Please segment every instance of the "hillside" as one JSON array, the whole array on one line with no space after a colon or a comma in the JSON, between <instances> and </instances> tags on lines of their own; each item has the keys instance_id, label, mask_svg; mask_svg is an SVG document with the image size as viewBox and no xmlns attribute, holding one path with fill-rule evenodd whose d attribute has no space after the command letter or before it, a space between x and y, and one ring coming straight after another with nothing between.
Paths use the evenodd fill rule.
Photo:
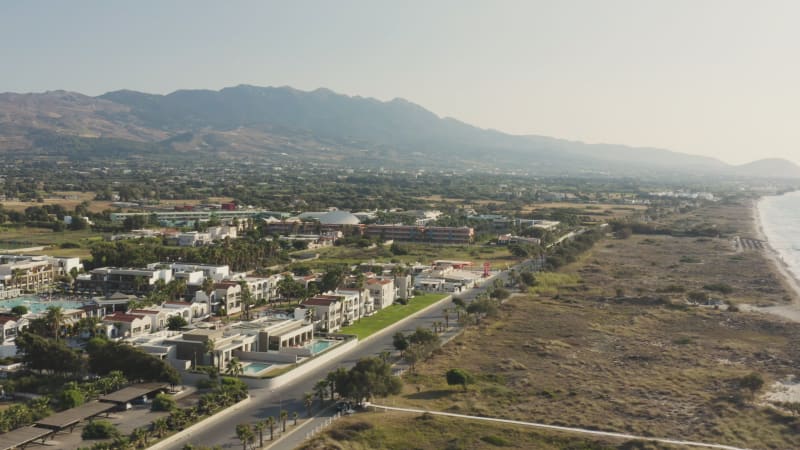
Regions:
<instances>
[{"instance_id":1,"label":"hillside","mask_svg":"<svg viewBox=\"0 0 800 450\"><path fill-rule=\"evenodd\" d=\"M638 148L605 144L587 144L540 136L518 136L478 128L451 118L442 118L418 105L402 99L383 102L375 99L342 95L323 88L308 92L286 87L259 87L243 85L219 90L180 90L167 95L156 95L124 90L93 97L62 91L33 94L0 94L0 151L33 153L45 156L78 158L139 157L145 154L167 159L184 155L222 159L293 159L356 167L376 167L475 170L511 169L530 174L704 175L775 176L761 164L733 167L714 159L650 148ZM790 177L800 176L800 169L784 160L781 174Z\"/></svg>"}]
</instances>

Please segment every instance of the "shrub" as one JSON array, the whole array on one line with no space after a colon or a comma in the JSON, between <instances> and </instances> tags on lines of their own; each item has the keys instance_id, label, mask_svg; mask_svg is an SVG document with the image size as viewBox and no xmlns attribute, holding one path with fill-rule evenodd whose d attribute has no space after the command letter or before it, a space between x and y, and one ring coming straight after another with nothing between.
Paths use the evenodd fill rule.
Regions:
<instances>
[{"instance_id":1,"label":"shrub","mask_svg":"<svg viewBox=\"0 0 800 450\"><path fill-rule=\"evenodd\" d=\"M715 291L724 294L729 294L733 292L733 288L729 285L724 283L716 283L712 284L703 285L703 289L711 291Z\"/></svg>"},{"instance_id":2,"label":"shrub","mask_svg":"<svg viewBox=\"0 0 800 450\"><path fill-rule=\"evenodd\" d=\"M741 377L738 381L739 387L746 390L750 391L751 394L753 394L764 386L764 379L758 372L752 372L745 376Z\"/></svg>"},{"instance_id":3,"label":"shrub","mask_svg":"<svg viewBox=\"0 0 800 450\"><path fill-rule=\"evenodd\" d=\"M106 420L99 420L95 421L90 421L84 428L81 435L83 439L107 439L119 436L119 432L113 424Z\"/></svg>"},{"instance_id":4,"label":"shrub","mask_svg":"<svg viewBox=\"0 0 800 450\"><path fill-rule=\"evenodd\" d=\"M85 398L83 393L76 389L65 389L61 394L60 399L60 403L63 408L67 409L76 407L81 405L85 402Z\"/></svg>"},{"instance_id":5,"label":"shrub","mask_svg":"<svg viewBox=\"0 0 800 450\"><path fill-rule=\"evenodd\" d=\"M448 385L461 385L466 392L468 384L472 382L472 378L470 374L466 371L462 369L455 368L447 371L445 375L446 379Z\"/></svg>"},{"instance_id":6,"label":"shrub","mask_svg":"<svg viewBox=\"0 0 800 450\"><path fill-rule=\"evenodd\" d=\"M152 411L170 411L174 410L177 406L176 401L168 395L162 393L158 393L152 401L151 408Z\"/></svg>"},{"instance_id":7,"label":"shrub","mask_svg":"<svg viewBox=\"0 0 800 450\"><path fill-rule=\"evenodd\" d=\"M494 446L501 447L511 446L511 443L503 437L491 435L487 435L489 436L484 436L479 439L489 444Z\"/></svg>"}]
</instances>

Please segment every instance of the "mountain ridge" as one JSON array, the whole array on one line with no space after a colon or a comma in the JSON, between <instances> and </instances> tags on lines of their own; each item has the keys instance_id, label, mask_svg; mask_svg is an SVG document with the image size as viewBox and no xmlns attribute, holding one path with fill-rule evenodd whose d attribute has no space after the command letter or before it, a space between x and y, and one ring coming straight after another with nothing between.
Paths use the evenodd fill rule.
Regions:
<instances>
[{"instance_id":1,"label":"mountain ridge","mask_svg":"<svg viewBox=\"0 0 800 450\"><path fill-rule=\"evenodd\" d=\"M400 98L384 101L368 97L342 95L326 88L304 91L289 87L266 87L239 85L218 90L184 89L165 94L152 94L129 90L112 91L96 97L65 91L51 91L39 94L0 93L0 151L31 149L45 153L53 152L41 143L41 135L77 136L90 146L95 138L136 142L128 147L157 146L162 154L194 152L211 157L270 157L276 155L333 161L340 164L393 165L400 167L461 167L467 169L510 169L546 174L568 174L589 173L625 175L650 173L704 175L775 176L769 168L780 164L782 177L800 178L800 168L788 161L761 163L757 161L742 166L733 166L713 158L653 148L606 144L593 144L535 135L513 135L496 130L480 128L451 117L442 117L409 100ZM39 134L39 140L30 137Z\"/></svg>"}]
</instances>

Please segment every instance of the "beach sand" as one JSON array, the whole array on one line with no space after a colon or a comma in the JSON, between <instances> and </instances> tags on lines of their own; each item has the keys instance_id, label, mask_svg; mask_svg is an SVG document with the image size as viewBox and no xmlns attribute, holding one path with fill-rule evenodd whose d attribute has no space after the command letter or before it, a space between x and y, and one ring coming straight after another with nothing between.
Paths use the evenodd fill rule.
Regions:
<instances>
[{"instance_id":1,"label":"beach sand","mask_svg":"<svg viewBox=\"0 0 800 450\"><path fill-rule=\"evenodd\" d=\"M761 253L773 267L777 274L779 274L792 298L791 304L766 307L754 307L749 309L756 311L762 311L777 315L792 321L800 322L800 281L796 275L792 273L777 251L770 245L766 235L764 233L758 208L758 201L755 200L751 209L753 220L753 230L757 239L764 241L766 245L766 251Z\"/></svg>"}]
</instances>

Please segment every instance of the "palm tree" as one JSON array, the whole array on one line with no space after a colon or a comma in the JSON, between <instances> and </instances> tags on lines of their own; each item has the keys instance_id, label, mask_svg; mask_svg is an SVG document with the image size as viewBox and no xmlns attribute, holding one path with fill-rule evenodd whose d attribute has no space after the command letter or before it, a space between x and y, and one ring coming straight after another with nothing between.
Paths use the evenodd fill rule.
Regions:
<instances>
[{"instance_id":1,"label":"palm tree","mask_svg":"<svg viewBox=\"0 0 800 450\"><path fill-rule=\"evenodd\" d=\"M282 426L282 432L286 432L286 422L288 418L288 412L285 410L281 410L279 414Z\"/></svg>"},{"instance_id":2,"label":"palm tree","mask_svg":"<svg viewBox=\"0 0 800 450\"><path fill-rule=\"evenodd\" d=\"M293 419L293 425L296 426L297 424L298 414L295 410L292 415Z\"/></svg>"},{"instance_id":3,"label":"palm tree","mask_svg":"<svg viewBox=\"0 0 800 450\"><path fill-rule=\"evenodd\" d=\"M327 380L321 380L316 383L314 387L314 391L320 401L320 408L322 408L324 404L324 400L328 385Z\"/></svg>"},{"instance_id":4,"label":"palm tree","mask_svg":"<svg viewBox=\"0 0 800 450\"><path fill-rule=\"evenodd\" d=\"M214 367L214 357L215 343L213 339L208 338L204 341L203 342L203 351L210 356L210 365Z\"/></svg>"},{"instance_id":5,"label":"palm tree","mask_svg":"<svg viewBox=\"0 0 800 450\"><path fill-rule=\"evenodd\" d=\"M256 421L253 426L254 431L258 433L259 441L259 447L263 447L263 432L265 428L266 424L262 421Z\"/></svg>"},{"instance_id":6,"label":"palm tree","mask_svg":"<svg viewBox=\"0 0 800 450\"><path fill-rule=\"evenodd\" d=\"M136 428L131 432L130 439L131 443L137 448L143 446L147 446L148 439L148 435L147 431L143 428Z\"/></svg>"},{"instance_id":7,"label":"palm tree","mask_svg":"<svg viewBox=\"0 0 800 450\"><path fill-rule=\"evenodd\" d=\"M214 280L210 278L204 278L202 283L201 286L201 291L205 293L206 297L210 300L211 295L214 290Z\"/></svg>"},{"instance_id":8,"label":"palm tree","mask_svg":"<svg viewBox=\"0 0 800 450\"><path fill-rule=\"evenodd\" d=\"M243 446L243 450L247 450L247 444L253 440L254 436L253 431L249 423L243 423L236 426L236 434L238 439L242 442Z\"/></svg>"},{"instance_id":9,"label":"palm tree","mask_svg":"<svg viewBox=\"0 0 800 450\"><path fill-rule=\"evenodd\" d=\"M230 361L227 368L226 373L232 376L238 376L242 375L243 371L243 367L241 363L237 358L233 357Z\"/></svg>"},{"instance_id":10,"label":"palm tree","mask_svg":"<svg viewBox=\"0 0 800 450\"><path fill-rule=\"evenodd\" d=\"M250 308L253 301L253 296L246 281L242 279L239 283L241 287L241 296L243 308L243 313L245 320L250 320Z\"/></svg>"},{"instance_id":11,"label":"palm tree","mask_svg":"<svg viewBox=\"0 0 800 450\"><path fill-rule=\"evenodd\" d=\"M161 417L152 422L152 429L155 435L159 438L163 437L166 432L168 428L168 423L166 417Z\"/></svg>"},{"instance_id":12,"label":"palm tree","mask_svg":"<svg viewBox=\"0 0 800 450\"><path fill-rule=\"evenodd\" d=\"M449 309L445 308L442 311L444 317L445 323L445 327L448 328L449 328L449 313L450 313Z\"/></svg>"},{"instance_id":13,"label":"palm tree","mask_svg":"<svg viewBox=\"0 0 800 450\"><path fill-rule=\"evenodd\" d=\"M330 391L330 397L332 401L334 399L336 374L335 372L329 372L326 377L326 380L328 384Z\"/></svg>"},{"instance_id":14,"label":"palm tree","mask_svg":"<svg viewBox=\"0 0 800 450\"><path fill-rule=\"evenodd\" d=\"M275 420L274 416L269 416L266 420L266 422L269 428L270 432L270 440L271 442L274 438L274 430Z\"/></svg>"},{"instance_id":15,"label":"palm tree","mask_svg":"<svg viewBox=\"0 0 800 450\"><path fill-rule=\"evenodd\" d=\"M311 392L306 392L304 395L304 404L307 409L308 418L312 416L313 397L315 395Z\"/></svg>"},{"instance_id":16,"label":"palm tree","mask_svg":"<svg viewBox=\"0 0 800 450\"><path fill-rule=\"evenodd\" d=\"M46 315L45 320L54 336L57 342L59 340L60 330L65 320L62 308L58 306L52 306L48 307Z\"/></svg>"}]
</instances>

